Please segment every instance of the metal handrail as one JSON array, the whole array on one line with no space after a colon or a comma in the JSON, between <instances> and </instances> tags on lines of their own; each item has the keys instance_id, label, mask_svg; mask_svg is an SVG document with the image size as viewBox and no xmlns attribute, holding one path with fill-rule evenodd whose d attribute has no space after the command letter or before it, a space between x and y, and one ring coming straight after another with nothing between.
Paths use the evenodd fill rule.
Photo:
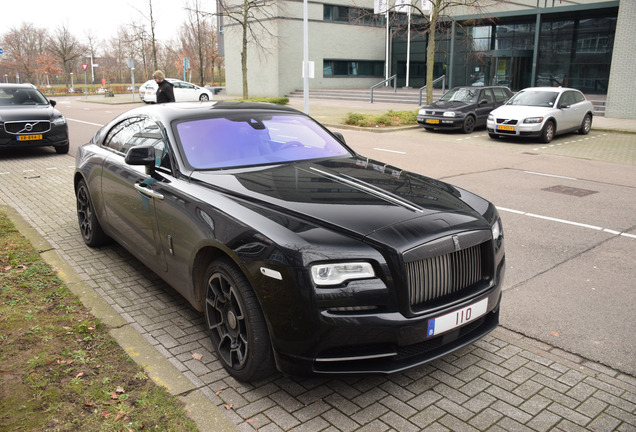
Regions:
<instances>
[{"instance_id":1,"label":"metal handrail","mask_svg":"<svg viewBox=\"0 0 636 432\"><path fill-rule=\"evenodd\" d=\"M442 82L442 94L446 93L445 92L446 79L446 75L443 75L433 81L432 84L433 86L441 80ZM422 93L423 91L426 87L426 85L419 89L419 105L422 105Z\"/></svg>"},{"instance_id":2,"label":"metal handrail","mask_svg":"<svg viewBox=\"0 0 636 432\"><path fill-rule=\"evenodd\" d=\"M395 74L387 79L380 82L370 87L370 103L373 103L373 92L375 88L383 85L388 82L393 81L393 90L395 94L397 87L396 88L397 83L396 82L397 74Z\"/></svg>"}]
</instances>

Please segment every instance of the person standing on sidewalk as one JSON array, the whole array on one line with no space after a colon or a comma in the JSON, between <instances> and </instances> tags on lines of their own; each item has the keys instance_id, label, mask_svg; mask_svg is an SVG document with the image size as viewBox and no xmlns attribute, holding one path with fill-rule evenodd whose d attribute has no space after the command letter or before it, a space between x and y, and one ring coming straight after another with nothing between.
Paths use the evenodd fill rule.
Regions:
<instances>
[{"instance_id":1,"label":"person standing on sidewalk","mask_svg":"<svg viewBox=\"0 0 636 432\"><path fill-rule=\"evenodd\" d=\"M156 94L156 103L162 103L175 102L174 92L172 83L165 80L165 76L162 70L158 70L153 73L153 77L158 86Z\"/></svg>"}]
</instances>

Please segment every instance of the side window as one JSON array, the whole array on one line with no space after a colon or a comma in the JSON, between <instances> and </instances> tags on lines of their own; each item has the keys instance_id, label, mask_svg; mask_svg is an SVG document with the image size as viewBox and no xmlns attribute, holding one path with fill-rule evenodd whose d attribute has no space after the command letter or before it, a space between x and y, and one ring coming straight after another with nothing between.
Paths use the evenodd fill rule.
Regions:
<instances>
[{"instance_id":1,"label":"side window","mask_svg":"<svg viewBox=\"0 0 636 432\"><path fill-rule=\"evenodd\" d=\"M582 102L585 100L585 96L581 93L577 92L573 92L575 101L573 102L576 103Z\"/></svg>"},{"instance_id":2,"label":"side window","mask_svg":"<svg viewBox=\"0 0 636 432\"><path fill-rule=\"evenodd\" d=\"M483 100L483 99L487 100L488 103L492 103L494 102L494 98L492 94L491 89L484 89L481 94L481 95L480 99Z\"/></svg>"},{"instance_id":3,"label":"side window","mask_svg":"<svg viewBox=\"0 0 636 432\"><path fill-rule=\"evenodd\" d=\"M105 141L105 145L121 153L126 154L131 147L142 145L149 145L154 147L155 151L155 166L170 167L170 161L168 156L164 139L158 126L155 122L149 119L141 117L136 117L124 121L113 127Z\"/></svg>"},{"instance_id":4,"label":"side window","mask_svg":"<svg viewBox=\"0 0 636 432\"><path fill-rule=\"evenodd\" d=\"M564 92L559 103L560 106L568 105L572 105L575 101L574 94L570 91L566 91L568 92Z\"/></svg>"},{"instance_id":5,"label":"side window","mask_svg":"<svg viewBox=\"0 0 636 432\"><path fill-rule=\"evenodd\" d=\"M497 102L504 102L507 98L508 100L508 96L505 91L501 88L494 88L493 91Z\"/></svg>"},{"instance_id":6,"label":"side window","mask_svg":"<svg viewBox=\"0 0 636 432\"><path fill-rule=\"evenodd\" d=\"M123 147L131 137L133 135L140 130L143 125L144 118L134 117L125 120L115 126L109 131L104 143L105 146L116 151L125 153L128 149Z\"/></svg>"}]
</instances>

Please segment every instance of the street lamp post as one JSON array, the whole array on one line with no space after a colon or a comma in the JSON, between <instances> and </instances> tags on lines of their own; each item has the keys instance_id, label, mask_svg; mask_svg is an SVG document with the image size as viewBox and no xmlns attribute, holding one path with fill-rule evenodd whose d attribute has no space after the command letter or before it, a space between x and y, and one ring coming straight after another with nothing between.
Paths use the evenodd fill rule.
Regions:
<instances>
[{"instance_id":1,"label":"street lamp post","mask_svg":"<svg viewBox=\"0 0 636 432\"><path fill-rule=\"evenodd\" d=\"M71 88L72 90L74 86L73 81L73 72L70 72L71 82Z\"/></svg>"}]
</instances>

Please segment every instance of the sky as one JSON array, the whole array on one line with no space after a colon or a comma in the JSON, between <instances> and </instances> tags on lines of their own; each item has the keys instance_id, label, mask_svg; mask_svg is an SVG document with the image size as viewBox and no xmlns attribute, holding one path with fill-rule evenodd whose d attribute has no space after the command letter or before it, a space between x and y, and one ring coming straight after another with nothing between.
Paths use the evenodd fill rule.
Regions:
<instances>
[{"instance_id":1,"label":"sky","mask_svg":"<svg viewBox=\"0 0 636 432\"><path fill-rule=\"evenodd\" d=\"M117 28L121 25L128 25L134 21L143 24L149 24L148 11L148 0L0 0L0 14L3 24L0 30L0 37L12 28L19 28L23 22L29 22L40 28L45 28L52 32L60 25L65 24L72 34L82 42L86 40L86 32L91 31L98 40L107 40L117 34ZM153 14L156 24L155 32L158 40L167 41L175 37L179 27L186 19L187 14L184 8L185 0L152 0ZM215 4L214 0L202 0L203 10L210 10Z\"/></svg>"}]
</instances>

